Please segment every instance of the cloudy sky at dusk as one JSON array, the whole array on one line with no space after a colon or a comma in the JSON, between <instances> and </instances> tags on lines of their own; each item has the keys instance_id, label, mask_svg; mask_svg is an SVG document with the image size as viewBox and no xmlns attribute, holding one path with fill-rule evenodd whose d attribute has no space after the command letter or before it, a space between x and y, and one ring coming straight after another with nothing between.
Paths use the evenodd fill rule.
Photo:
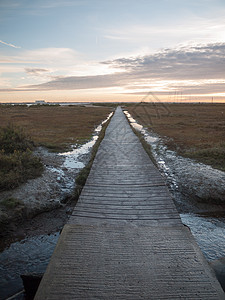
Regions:
<instances>
[{"instance_id":1,"label":"cloudy sky at dusk","mask_svg":"<svg viewBox=\"0 0 225 300\"><path fill-rule=\"evenodd\" d=\"M150 92L162 99L171 101L188 100L192 101L201 99L211 101L212 97L218 101L225 101L225 0L138 0L37 0L33 1L23 0L0 0L0 102L33 101L39 99L50 101L138 101Z\"/></svg>"}]
</instances>

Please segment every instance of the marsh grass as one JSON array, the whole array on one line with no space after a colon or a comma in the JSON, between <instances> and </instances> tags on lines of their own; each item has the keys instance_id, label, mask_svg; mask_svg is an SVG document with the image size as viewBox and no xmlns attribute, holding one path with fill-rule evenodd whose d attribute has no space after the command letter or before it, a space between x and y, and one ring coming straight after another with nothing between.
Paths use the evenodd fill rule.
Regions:
<instances>
[{"instance_id":1,"label":"marsh grass","mask_svg":"<svg viewBox=\"0 0 225 300\"><path fill-rule=\"evenodd\" d=\"M27 150L27 149L32 150L33 150L34 146L34 144L32 140L28 137L22 128L9 124L8 126L0 128L0 146L3 151L7 154L14 153L14 151L21 151L23 152Z\"/></svg>"},{"instance_id":2,"label":"marsh grass","mask_svg":"<svg viewBox=\"0 0 225 300\"><path fill-rule=\"evenodd\" d=\"M17 127L11 125L6 127L0 128L0 191L14 188L25 182L29 179L34 178L42 174L43 169L43 165L40 160L40 159L33 155L32 151L34 147L33 141L25 134L23 130Z\"/></svg>"},{"instance_id":3,"label":"marsh grass","mask_svg":"<svg viewBox=\"0 0 225 300\"><path fill-rule=\"evenodd\" d=\"M210 148L195 150L184 151L183 156L191 158L201 162L212 166L223 171L225 171L225 145L219 144L217 146L213 146Z\"/></svg>"},{"instance_id":4,"label":"marsh grass","mask_svg":"<svg viewBox=\"0 0 225 300\"><path fill-rule=\"evenodd\" d=\"M75 105L75 106L40 105L26 106L25 105L19 106L0 105L0 127L4 127L10 124L22 127L24 131L29 135L36 145L44 146L55 152L65 151L70 150L71 145L77 144L81 144L90 139L92 133L95 127L101 123L111 111L112 107L88 107Z\"/></svg>"},{"instance_id":5,"label":"marsh grass","mask_svg":"<svg viewBox=\"0 0 225 300\"><path fill-rule=\"evenodd\" d=\"M20 106L0 105L0 191L7 190L15 188L29 179L35 178L41 175L43 171L43 165L40 159L32 154L32 152L36 146L45 146L51 151L58 152L70 149L73 144L82 144L89 140L95 127L111 112L111 108L105 107L64 106L64 107L48 105L44 106L36 105L28 107L25 105ZM87 172L84 169L83 173Z\"/></svg>"},{"instance_id":6,"label":"marsh grass","mask_svg":"<svg viewBox=\"0 0 225 300\"><path fill-rule=\"evenodd\" d=\"M225 143L223 142L225 139L225 104L177 104L166 104L167 110L161 110L161 104L150 104L130 105L126 108L136 120L151 131L155 132L164 138L165 143L169 149L177 151L177 153L186 157L192 158L200 162L210 165L215 168L222 170L225 170Z\"/></svg>"}]
</instances>

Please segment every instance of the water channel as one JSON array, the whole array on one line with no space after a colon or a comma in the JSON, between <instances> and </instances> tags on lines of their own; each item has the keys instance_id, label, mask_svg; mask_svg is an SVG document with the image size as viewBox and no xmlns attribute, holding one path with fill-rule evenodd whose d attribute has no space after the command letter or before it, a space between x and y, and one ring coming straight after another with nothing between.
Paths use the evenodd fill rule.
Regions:
<instances>
[{"instance_id":1,"label":"water channel","mask_svg":"<svg viewBox=\"0 0 225 300\"><path fill-rule=\"evenodd\" d=\"M179 188L180 182L177 178L180 178L181 170L186 170L187 166L196 165L194 161L177 156L176 153L165 148L159 136L149 132L139 124L130 116L128 112L125 112L132 126L143 134L147 142L151 145L154 157L158 165L161 172L165 177L176 202L180 208L180 215L183 223L190 228L203 253L208 261L225 257L225 248L224 244L225 230L225 217L212 215L204 216L195 212L194 205L182 192ZM22 281L19 275L27 273L44 273L59 236L59 232L48 235L41 235L24 239L20 241L13 243L0 254L0 299L24 299ZM96 128L91 141L72 151L60 154L65 158L63 167L70 168L81 168L85 165L82 159L82 155L88 153L98 138L98 135L101 130L102 126L111 116L111 113L104 122ZM74 183L69 180L61 187L67 191L73 188ZM209 167L201 164L203 171L208 172ZM63 176L63 169L57 169L59 176ZM186 201L189 203L187 206ZM179 172L177 172L179 166Z\"/></svg>"},{"instance_id":2,"label":"water channel","mask_svg":"<svg viewBox=\"0 0 225 300\"><path fill-rule=\"evenodd\" d=\"M23 240L15 242L10 245L0 253L0 299L14 299L19 300L24 298L22 279L20 277L21 274L36 273L44 273L59 237L59 232L48 235L40 235L23 239ZM64 164L60 167L46 167L51 169L51 171L58 174L58 179L61 183L61 188L65 193L72 192L75 182L75 178L71 178L66 175L64 170L67 169L67 175L69 170L80 169L84 167L85 163L83 156L89 153L97 140L103 124L107 122L111 117L113 113L110 113L106 119L101 124L95 128L93 135L90 141L79 147L69 152L59 153L64 159Z\"/></svg>"}]
</instances>

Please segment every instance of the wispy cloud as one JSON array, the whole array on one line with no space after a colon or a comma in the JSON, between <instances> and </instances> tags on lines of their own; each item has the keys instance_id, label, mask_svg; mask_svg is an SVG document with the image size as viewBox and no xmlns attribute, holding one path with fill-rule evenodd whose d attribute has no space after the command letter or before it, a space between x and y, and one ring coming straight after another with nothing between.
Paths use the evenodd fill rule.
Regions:
<instances>
[{"instance_id":1,"label":"wispy cloud","mask_svg":"<svg viewBox=\"0 0 225 300\"><path fill-rule=\"evenodd\" d=\"M199 43L224 42L224 36L225 26L224 17L219 16L210 18L206 18L192 15L187 17L183 17L182 20L179 16L175 19L167 24L164 24L163 19L161 24L157 24L145 22L135 24L133 23L110 28L103 28L101 31L104 38L113 42L117 41L125 45L129 44L130 46L139 44L152 45L153 49L170 46L177 45L178 41L183 44L198 42Z\"/></svg>"},{"instance_id":2,"label":"wispy cloud","mask_svg":"<svg viewBox=\"0 0 225 300\"><path fill-rule=\"evenodd\" d=\"M50 90L70 90L85 89L106 88L115 86L120 85L120 82L124 80L123 76L124 77L126 78L127 74L121 74L119 77L118 74L110 74L106 75L86 76L80 76L60 77L58 78L42 84L25 86L21 87L21 88L29 90L43 90L41 91Z\"/></svg>"},{"instance_id":3,"label":"wispy cloud","mask_svg":"<svg viewBox=\"0 0 225 300\"><path fill-rule=\"evenodd\" d=\"M50 70L41 68L25 68L25 72L30 75L38 76L43 74L44 73L50 72Z\"/></svg>"},{"instance_id":4,"label":"wispy cloud","mask_svg":"<svg viewBox=\"0 0 225 300\"><path fill-rule=\"evenodd\" d=\"M49 69L43 68L26 68L26 72L30 75L41 75L47 74L46 79L52 79L42 83L22 86L17 90L30 91L72 90L82 90L114 88L129 94L143 94L147 91L153 91L157 93L168 94L179 91L185 94L200 94L223 93L225 81L225 43L215 43L217 44L198 45L190 47L182 47L175 49L164 49L155 53L146 55L120 58L102 62L101 64L118 71L110 74L101 74L82 76L62 76L54 77L48 75Z\"/></svg>"},{"instance_id":5,"label":"wispy cloud","mask_svg":"<svg viewBox=\"0 0 225 300\"><path fill-rule=\"evenodd\" d=\"M0 43L1 43L7 46L15 48L22 48L20 47L10 43L5 42L1 40L0 39Z\"/></svg>"},{"instance_id":6,"label":"wispy cloud","mask_svg":"<svg viewBox=\"0 0 225 300\"><path fill-rule=\"evenodd\" d=\"M29 64L27 63L36 64L43 64L48 66L51 65L55 65L59 66L64 65L70 65L78 62L82 59L82 55L76 51L72 49L68 48L60 48L53 47L49 48L40 48L32 50L20 50L16 55L6 54L6 53L2 51L1 56L1 63L20 63ZM1 41L0 42L4 43L6 42ZM15 47L17 46L12 45Z\"/></svg>"}]
</instances>

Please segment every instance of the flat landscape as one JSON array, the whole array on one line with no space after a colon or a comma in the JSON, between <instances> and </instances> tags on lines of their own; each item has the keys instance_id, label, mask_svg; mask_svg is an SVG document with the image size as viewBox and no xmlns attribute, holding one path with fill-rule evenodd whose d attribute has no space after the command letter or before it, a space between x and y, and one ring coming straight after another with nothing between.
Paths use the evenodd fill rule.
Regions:
<instances>
[{"instance_id":1,"label":"flat landscape","mask_svg":"<svg viewBox=\"0 0 225 300\"><path fill-rule=\"evenodd\" d=\"M47 147L50 151L61 152L70 149L72 145L77 145L82 144L89 140L94 130L107 116L110 113L111 109L107 107L99 107L95 106L91 107L78 106L32 105L34 106L18 105L0 105L0 191L12 189L16 187L30 179L37 177L42 174L44 168L40 159L33 155L32 152L37 146L42 146ZM13 199L7 199L6 205L15 206Z\"/></svg>"},{"instance_id":2,"label":"flat landscape","mask_svg":"<svg viewBox=\"0 0 225 300\"><path fill-rule=\"evenodd\" d=\"M71 144L82 143L89 139L95 127L101 123L111 111L110 107L84 106L75 106L35 105L30 106L22 105L0 105L0 128L9 125L17 126L21 127L28 136L34 141L36 145L41 145L56 151L63 151L70 147Z\"/></svg>"},{"instance_id":3,"label":"flat landscape","mask_svg":"<svg viewBox=\"0 0 225 300\"><path fill-rule=\"evenodd\" d=\"M158 134L163 138L169 149L177 151L179 155L192 158L221 170L225 171L225 104L184 104L178 103L174 104L152 103L139 103L141 104L127 105L126 107L131 115L141 124L149 130Z\"/></svg>"},{"instance_id":4,"label":"flat landscape","mask_svg":"<svg viewBox=\"0 0 225 300\"><path fill-rule=\"evenodd\" d=\"M41 176L20 186L23 182L14 177L8 177L8 187L2 186L0 210L0 226L2 224L2 241L0 246L2 250L13 242L26 238L27 244L22 241L25 249L21 253L31 252L29 241L38 236L48 236L62 229L72 211L75 201L69 202L58 208L57 200L61 201L61 187L65 185L64 177L58 178L58 174L48 168L43 172L42 166L47 165L60 170L64 169L65 175L73 183L78 173L72 173L63 166L63 159L57 152L65 151L75 144L82 144L89 140L93 133L95 127L100 124L115 107L116 103L110 103L106 105L80 106L19 106L0 105L0 152L3 146L11 145L6 154L3 150L0 154L0 182L4 182L7 177L2 167L15 167L10 176L20 175L24 179L21 167L25 162L24 171L28 175L27 158L30 158L29 166L32 171L39 165ZM207 156L213 159L213 165L221 169L225 161L215 154L215 148L224 153L224 131L225 127L223 113L225 105L197 104L129 104L123 103L122 106L130 111L131 115L151 131L159 134L170 149L174 149L180 154L187 156L188 152L197 153L205 150L215 156ZM18 253L12 254L16 259L12 260L13 272L8 267L8 256L4 262L5 277L15 278L19 281L17 271L38 257L40 250L38 245L38 254L32 255L27 261ZM40 156L40 162L36 156L30 156L36 146L46 146L52 153L45 150L41 152L47 157ZM10 280L6 280L5 289L9 286L9 295L16 290L22 289L21 282L16 282L14 287ZM51 242L41 240L39 244L47 249ZM16 142L19 137L18 143L6 143L10 140ZM13 152L14 146L18 146L18 150ZM134 155L132 146L129 153ZM49 251L49 257L53 254ZM51 202L53 197L55 203ZM199 228L199 223L195 226ZM70 192L73 193L73 187ZM198 185L197 181L194 185ZM34 271L36 266L34 263Z\"/></svg>"}]
</instances>

